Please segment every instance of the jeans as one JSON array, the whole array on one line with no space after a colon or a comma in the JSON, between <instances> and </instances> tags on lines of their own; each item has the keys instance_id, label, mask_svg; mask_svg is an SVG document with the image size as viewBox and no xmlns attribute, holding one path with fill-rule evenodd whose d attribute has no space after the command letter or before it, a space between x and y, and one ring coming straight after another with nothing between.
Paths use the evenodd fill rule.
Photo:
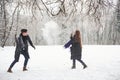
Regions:
<instances>
[{"instance_id":1,"label":"jeans","mask_svg":"<svg viewBox=\"0 0 120 80\"><path fill-rule=\"evenodd\" d=\"M28 57L24 51L22 52L24 53L22 53L25 59L24 62L24 67L26 67L28 62L29 57ZM16 59L11 63L10 68L14 68L13 67L16 63L17 62L18 62Z\"/></svg>"}]
</instances>

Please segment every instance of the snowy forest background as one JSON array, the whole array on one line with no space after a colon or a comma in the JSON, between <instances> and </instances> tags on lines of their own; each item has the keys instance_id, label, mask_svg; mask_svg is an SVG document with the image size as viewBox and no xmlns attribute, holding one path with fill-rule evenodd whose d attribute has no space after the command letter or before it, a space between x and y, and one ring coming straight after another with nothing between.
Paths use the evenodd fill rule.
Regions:
<instances>
[{"instance_id":1,"label":"snowy forest background","mask_svg":"<svg viewBox=\"0 0 120 80\"><path fill-rule=\"evenodd\" d=\"M19 36L20 30L20 29L25 28L27 28L30 36L35 45L39 45L64 44L69 40L70 34L74 32L77 28L81 31L82 39L83 44L100 44L119 45L120 43L120 0L0 0L0 44L2 47L6 45L15 45L15 36Z\"/></svg>"}]
</instances>

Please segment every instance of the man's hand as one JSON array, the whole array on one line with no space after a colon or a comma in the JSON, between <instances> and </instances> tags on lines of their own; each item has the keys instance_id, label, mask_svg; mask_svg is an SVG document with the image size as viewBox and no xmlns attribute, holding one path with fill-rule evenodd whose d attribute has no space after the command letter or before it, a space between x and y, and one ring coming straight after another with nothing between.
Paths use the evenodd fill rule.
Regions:
<instances>
[{"instance_id":1,"label":"man's hand","mask_svg":"<svg viewBox=\"0 0 120 80\"><path fill-rule=\"evenodd\" d=\"M33 47L35 49L36 49L34 45Z\"/></svg>"}]
</instances>

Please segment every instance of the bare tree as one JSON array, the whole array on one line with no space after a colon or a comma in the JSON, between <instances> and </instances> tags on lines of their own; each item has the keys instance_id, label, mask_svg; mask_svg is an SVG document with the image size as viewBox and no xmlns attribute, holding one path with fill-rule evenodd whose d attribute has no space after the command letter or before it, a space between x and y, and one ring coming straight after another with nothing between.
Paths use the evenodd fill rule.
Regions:
<instances>
[{"instance_id":1,"label":"bare tree","mask_svg":"<svg viewBox=\"0 0 120 80\"><path fill-rule=\"evenodd\" d=\"M34 23L34 26L36 25L35 23L38 23L40 19L42 24L42 21L44 26L44 21L50 20L51 19L55 21L59 24L60 24L60 30L64 29L62 28L65 26L70 26L65 28L65 31L60 31L62 35L62 32L66 32L67 29L70 30L74 28L83 30L80 32L85 32L81 35L83 35L83 42L86 43L106 44L108 44L109 41L107 42L108 39L104 38L107 36L111 41L112 39L113 44L117 43L116 42L115 40L119 38L114 38L115 35L117 35L120 33L115 33L114 27L109 25L113 25L114 23L110 17L110 21L109 22L106 16L107 16L111 15L111 11L113 15L116 8L117 10L117 6L116 3L115 5L113 0L52 0L54 1L50 0L1 0L0 3L1 12L2 16L0 18L2 21L0 25L3 26L0 28L4 29L1 31L3 31L1 39L2 47L5 46L5 45L9 39L11 33L14 30L15 33L13 34L17 35L17 32L21 26L22 24L23 26L28 23L26 23L24 25L24 20L25 14L28 16L25 16L30 18L28 19L32 21L31 22L30 24ZM12 13L9 14L7 11L8 11L6 3L7 5L12 4L10 3L14 4L11 9L12 9ZM118 20L118 24L119 26L119 13L118 14L117 16ZM108 33L112 31L114 35L114 36L110 36L112 35L112 33L110 34ZM87 25L88 26L89 26L93 29L88 29ZM120 28L118 27L117 30L120 31ZM65 35L66 36L68 35L68 31ZM25 18L26 22L29 20ZM61 38L65 36L61 36ZM89 33L94 32L91 34ZM64 41L65 42L60 42L62 43L66 42ZM119 2L120 1L116 2L119 3ZM37 40L36 42L38 42ZM119 12L119 9L118 11ZM82 27L79 27L80 26ZM37 30L37 27L36 28Z\"/></svg>"}]
</instances>

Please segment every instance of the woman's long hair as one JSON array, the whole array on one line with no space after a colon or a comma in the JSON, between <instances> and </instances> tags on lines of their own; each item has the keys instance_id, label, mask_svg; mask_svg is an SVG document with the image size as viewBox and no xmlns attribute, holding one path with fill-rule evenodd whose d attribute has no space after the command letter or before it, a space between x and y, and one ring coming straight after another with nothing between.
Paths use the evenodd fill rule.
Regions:
<instances>
[{"instance_id":1,"label":"woman's long hair","mask_svg":"<svg viewBox=\"0 0 120 80\"><path fill-rule=\"evenodd\" d=\"M75 42L79 42L81 47L82 47L81 38L80 31L78 30L76 30L75 35Z\"/></svg>"}]
</instances>

